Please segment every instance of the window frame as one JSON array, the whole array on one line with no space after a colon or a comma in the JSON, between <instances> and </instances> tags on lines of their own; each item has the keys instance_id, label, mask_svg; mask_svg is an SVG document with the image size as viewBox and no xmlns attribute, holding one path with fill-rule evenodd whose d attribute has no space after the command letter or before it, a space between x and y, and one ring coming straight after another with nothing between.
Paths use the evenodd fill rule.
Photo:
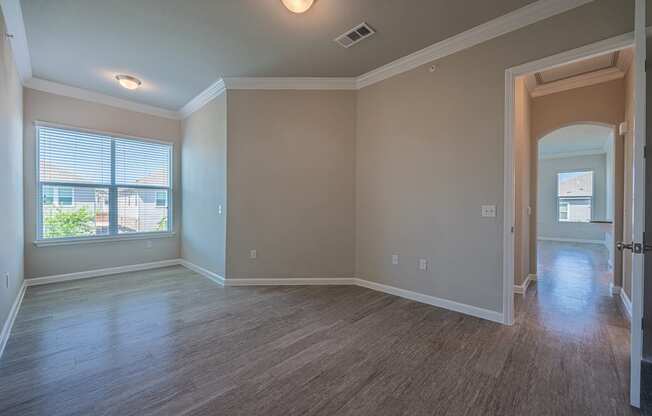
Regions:
<instances>
[{"instance_id":1,"label":"window frame","mask_svg":"<svg viewBox=\"0 0 652 416\"><path fill-rule=\"evenodd\" d=\"M595 170L592 168L582 168L578 169L570 169L557 171L555 175L555 201L556 221L560 224L589 224L593 220L595 201ZM592 176L591 187L591 196L575 197L567 197L559 196L559 175L566 173L582 173L585 172L591 172ZM591 203L591 215L588 221L580 221L562 220L560 217L560 204L562 199L590 199ZM570 212L570 205L569 207L568 215Z\"/></svg>"},{"instance_id":2,"label":"window frame","mask_svg":"<svg viewBox=\"0 0 652 416\"><path fill-rule=\"evenodd\" d=\"M128 240L163 238L171 237L176 234L174 219L174 179L175 149L174 142L126 135L110 132L39 121L35 121L33 125L35 138L35 159L36 219L36 229L34 245L40 246L87 243ZM169 146L169 164L168 187L145 185L120 185L115 182L115 176L112 174L112 183L108 185L88 184L81 183L45 182L40 182L40 135L38 130L43 127L59 129L99 135L109 136L113 139L120 139L160 144ZM109 216L110 220L109 233L92 236L79 236L56 238L43 238L43 207L42 186L65 187L73 187L73 205L74 203L74 188L103 188L108 189L109 197ZM140 189L158 191L167 191L168 195L167 208L168 231L146 231L123 233L118 233L118 204L117 197L119 188ZM114 155L112 155L112 172L115 165Z\"/></svg>"}]
</instances>

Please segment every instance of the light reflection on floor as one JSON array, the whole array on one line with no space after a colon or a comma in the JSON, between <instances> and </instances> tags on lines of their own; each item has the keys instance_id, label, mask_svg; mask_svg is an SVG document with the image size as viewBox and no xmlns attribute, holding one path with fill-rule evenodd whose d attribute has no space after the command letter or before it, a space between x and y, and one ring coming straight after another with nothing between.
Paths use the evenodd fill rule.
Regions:
<instances>
[{"instance_id":1,"label":"light reflection on floor","mask_svg":"<svg viewBox=\"0 0 652 416\"><path fill-rule=\"evenodd\" d=\"M542 325L551 330L567 333L583 333L597 331L602 320L607 318L613 311L615 303L609 289L609 284L612 279L612 272L608 265L608 251L604 246L595 244L583 244L540 241L538 245L538 280L534 290L529 295L534 297L538 311L537 317Z\"/></svg>"}]
</instances>

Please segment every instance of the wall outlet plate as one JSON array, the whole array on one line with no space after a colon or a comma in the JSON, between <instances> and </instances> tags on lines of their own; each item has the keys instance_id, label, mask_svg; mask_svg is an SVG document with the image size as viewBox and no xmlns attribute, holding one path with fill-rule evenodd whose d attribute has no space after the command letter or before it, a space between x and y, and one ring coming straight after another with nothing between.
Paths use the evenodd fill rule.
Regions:
<instances>
[{"instance_id":1,"label":"wall outlet plate","mask_svg":"<svg viewBox=\"0 0 652 416\"><path fill-rule=\"evenodd\" d=\"M257 250L250 250L250 256L249 254L250 259L256 259L257 257Z\"/></svg>"},{"instance_id":2,"label":"wall outlet plate","mask_svg":"<svg viewBox=\"0 0 652 416\"><path fill-rule=\"evenodd\" d=\"M496 217L496 206L494 205L482 205L481 208L481 213L482 217Z\"/></svg>"},{"instance_id":3,"label":"wall outlet plate","mask_svg":"<svg viewBox=\"0 0 652 416\"><path fill-rule=\"evenodd\" d=\"M394 265L398 265L399 263L399 256L395 254L393 255L392 256L392 264Z\"/></svg>"},{"instance_id":4,"label":"wall outlet plate","mask_svg":"<svg viewBox=\"0 0 652 416\"><path fill-rule=\"evenodd\" d=\"M428 269L428 261L425 259L419 259L419 270L423 271L427 271Z\"/></svg>"}]
</instances>

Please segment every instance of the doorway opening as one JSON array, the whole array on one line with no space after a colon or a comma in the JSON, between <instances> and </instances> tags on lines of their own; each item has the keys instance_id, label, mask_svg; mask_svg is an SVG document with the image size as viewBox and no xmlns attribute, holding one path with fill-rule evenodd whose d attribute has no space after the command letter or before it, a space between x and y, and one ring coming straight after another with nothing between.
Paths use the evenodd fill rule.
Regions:
<instances>
[{"instance_id":1,"label":"doorway opening","mask_svg":"<svg viewBox=\"0 0 652 416\"><path fill-rule=\"evenodd\" d=\"M610 352L608 359L592 363L622 382L612 386L624 397L636 396L636 389L630 389L632 355L630 351L633 275L617 245L631 230L632 218L633 140L635 81L633 37L609 40L506 70L506 124L505 175L508 186L505 192L505 283L505 322L509 324L537 325L586 351L599 348Z\"/></svg>"}]
</instances>

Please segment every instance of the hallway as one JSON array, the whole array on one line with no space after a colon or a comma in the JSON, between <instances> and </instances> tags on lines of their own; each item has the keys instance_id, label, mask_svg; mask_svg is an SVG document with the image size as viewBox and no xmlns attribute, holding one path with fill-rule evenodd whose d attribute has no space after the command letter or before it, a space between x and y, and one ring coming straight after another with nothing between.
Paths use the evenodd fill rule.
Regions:
<instances>
[{"instance_id":1,"label":"hallway","mask_svg":"<svg viewBox=\"0 0 652 416\"><path fill-rule=\"evenodd\" d=\"M561 344L554 347L563 351L564 358L559 361L559 365L574 367L568 374L575 380L567 380L568 384L581 385L581 380L613 380L613 383L606 383L592 387L603 391L605 396L617 396L626 403L628 399L629 371L629 322L617 296L610 294L611 273L607 264L608 252L604 246L593 244L582 244L547 241L538 241L538 281L528 289L526 296L516 295L516 323L534 327L537 331L550 337L550 341Z\"/></svg>"}]
</instances>

